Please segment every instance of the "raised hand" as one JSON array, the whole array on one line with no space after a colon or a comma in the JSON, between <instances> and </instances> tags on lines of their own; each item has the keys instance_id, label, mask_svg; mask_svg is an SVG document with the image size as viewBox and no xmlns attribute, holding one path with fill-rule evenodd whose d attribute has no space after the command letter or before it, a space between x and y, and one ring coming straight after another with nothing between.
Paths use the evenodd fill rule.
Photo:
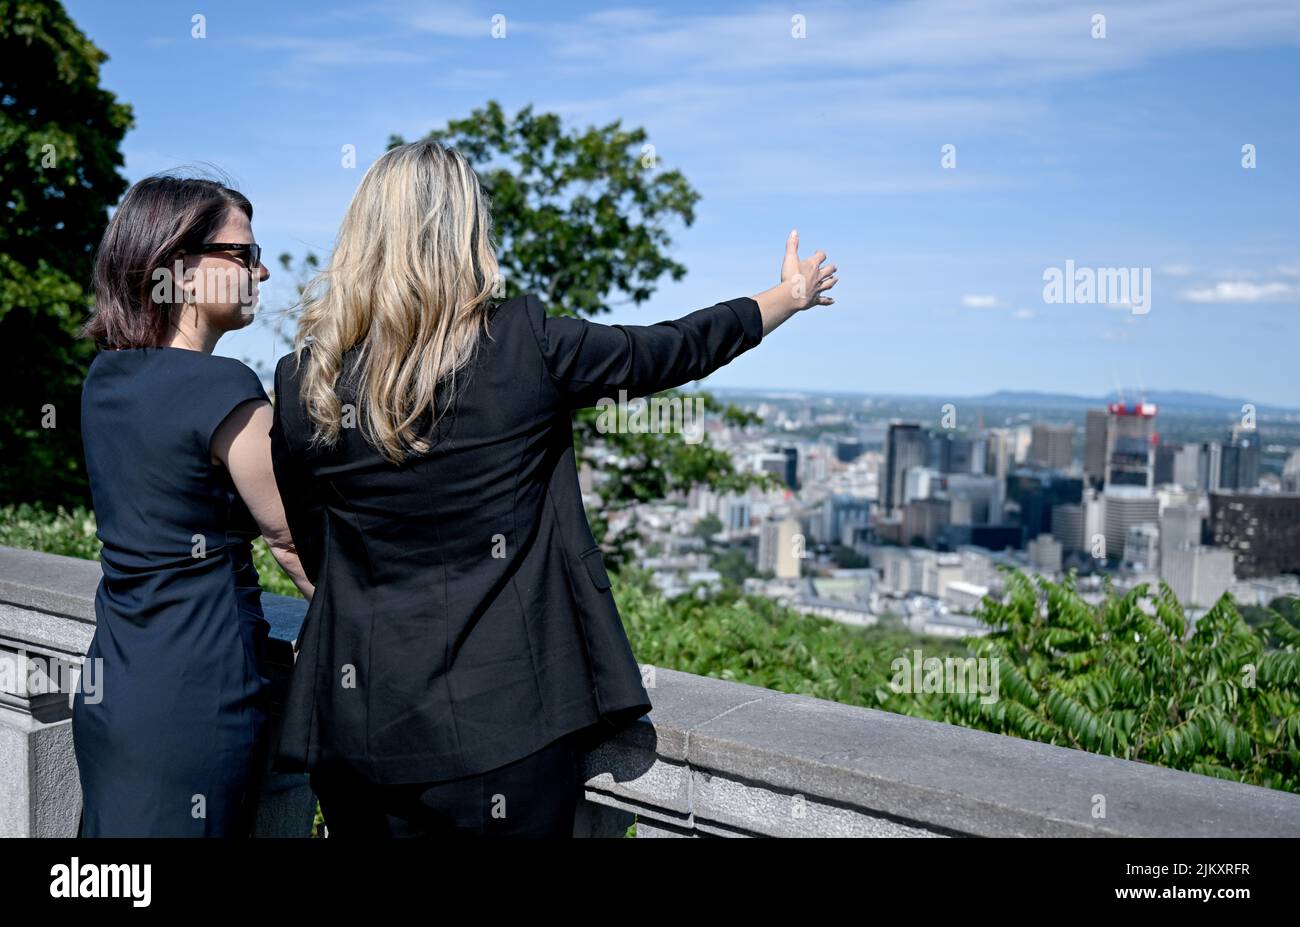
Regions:
<instances>
[{"instance_id":1,"label":"raised hand","mask_svg":"<svg viewBox=\"0 0 1300 927\"><path fill-rule=\"evenodd\" d=\"M829 305L834 303L834 298L822 294L835 285L838 279L835 275L836 265L822 266L828 256L823 251L817 250L808 258L802 261L798 256L799 237L797 230L792 230L787 239L785 253L781 269L781 282L789 287L794 310L800 311L815 305Z\"/></svg>"}]
</instances>

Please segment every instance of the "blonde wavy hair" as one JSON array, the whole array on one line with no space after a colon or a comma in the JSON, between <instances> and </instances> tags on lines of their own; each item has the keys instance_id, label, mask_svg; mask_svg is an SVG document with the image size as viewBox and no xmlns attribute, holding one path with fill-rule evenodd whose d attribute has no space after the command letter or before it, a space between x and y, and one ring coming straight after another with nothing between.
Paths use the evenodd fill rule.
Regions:
<instances>
[{"instance_id":1,"label":"blonde wavy hair","mask_svg":"<svg viewBox=\"0 0 1300 927\"><path fill-rule=\"evenodd\" d=\"M335 391L345 352L357 346L357 422L366 440L387 459L398 464L411 452L426 452L429 443L414 430L425 410L435 409L435 392L445 386L455 393L457 372L470 362L486 329L492 289L499 275L488 202L474 171L463 155L428 139L393 148L369 166L343 219L330 263L305 287L294 349L300 366L308 347L300 394L314 427L313 444L336 445L344 412Z\"/></svg>"}]
</instances>

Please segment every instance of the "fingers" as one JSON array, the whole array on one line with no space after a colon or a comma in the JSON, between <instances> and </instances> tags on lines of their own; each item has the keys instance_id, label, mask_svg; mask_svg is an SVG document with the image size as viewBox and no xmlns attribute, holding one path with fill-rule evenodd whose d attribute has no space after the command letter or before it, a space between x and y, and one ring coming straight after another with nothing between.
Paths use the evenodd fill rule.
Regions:
<instances>
[{"instance_id":1,"label":"fingers","mask_svg":"<svg viewBox=\"0 0 1300 927\"><path fill-rule=\"evenodd\" d=\"M787 237L786 250L788 255L797 255L799 238L797 230L792 230Z\"/></svg>"},{"instance_id":2,"label":"fingers","mask_svg":"<svg viewBox=\"0 0 1300 927\"><path fill-rule=\"evenodd\" d=\"M818 292L832 288L838 281L837 277L832 275L823 278L818 284L817 288Z\"/></svg>"},{"instance_id":3,"label":"fingers","mask_svg":"<svg viewBox=\"0 0 1300 927\"><path fill-rule=\"evenodd\" d=\"M825 252L819 249L809 258L814 267L818 267L828 258Z\"/></svg>"}]
</instances>

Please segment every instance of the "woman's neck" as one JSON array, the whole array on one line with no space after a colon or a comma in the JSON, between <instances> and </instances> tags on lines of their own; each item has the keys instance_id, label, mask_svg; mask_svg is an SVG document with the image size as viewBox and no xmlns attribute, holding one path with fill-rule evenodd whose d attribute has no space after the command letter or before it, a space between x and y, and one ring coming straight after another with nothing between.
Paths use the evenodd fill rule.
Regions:
<instances>
[{"instance_id":1,"label":"woman's neck","mask_svg":"<svg viewBox=\"0 0 1300 927\"><path fill-rule=\"evenodd\" d=\"M198 351L211 354L222 332L203 326L178 326L172 325L169 330L169 336L165 346L176 348Z\"/></svg>"}]
</instances>

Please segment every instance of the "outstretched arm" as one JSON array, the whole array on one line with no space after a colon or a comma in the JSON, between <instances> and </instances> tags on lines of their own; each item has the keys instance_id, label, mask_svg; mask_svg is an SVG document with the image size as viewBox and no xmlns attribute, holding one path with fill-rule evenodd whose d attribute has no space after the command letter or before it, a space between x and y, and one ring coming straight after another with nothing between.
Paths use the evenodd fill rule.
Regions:
<instances>
[{"instance_id":1,"label":"outstretched arm","mask_svg":"<svg viewBox=\"0 0 1300 927\"><path fill-rule=\"evenodd\" d=\"M802 262L797 257L798 235L793 231L788 239L781 283L755 296L732 299L673 320L650 325L608 325L572 317L547 317L544 306L529 296L528 315L553 384L573 408L595 405L603 398L616 399L621 389L631 397L641 397L702 378L760 343L763 337L797 312L817 304L827 305L834 301L823 293L835 285L834 266L822 267L827 255L820 251Z\"/></svg>"}]
</instances>

